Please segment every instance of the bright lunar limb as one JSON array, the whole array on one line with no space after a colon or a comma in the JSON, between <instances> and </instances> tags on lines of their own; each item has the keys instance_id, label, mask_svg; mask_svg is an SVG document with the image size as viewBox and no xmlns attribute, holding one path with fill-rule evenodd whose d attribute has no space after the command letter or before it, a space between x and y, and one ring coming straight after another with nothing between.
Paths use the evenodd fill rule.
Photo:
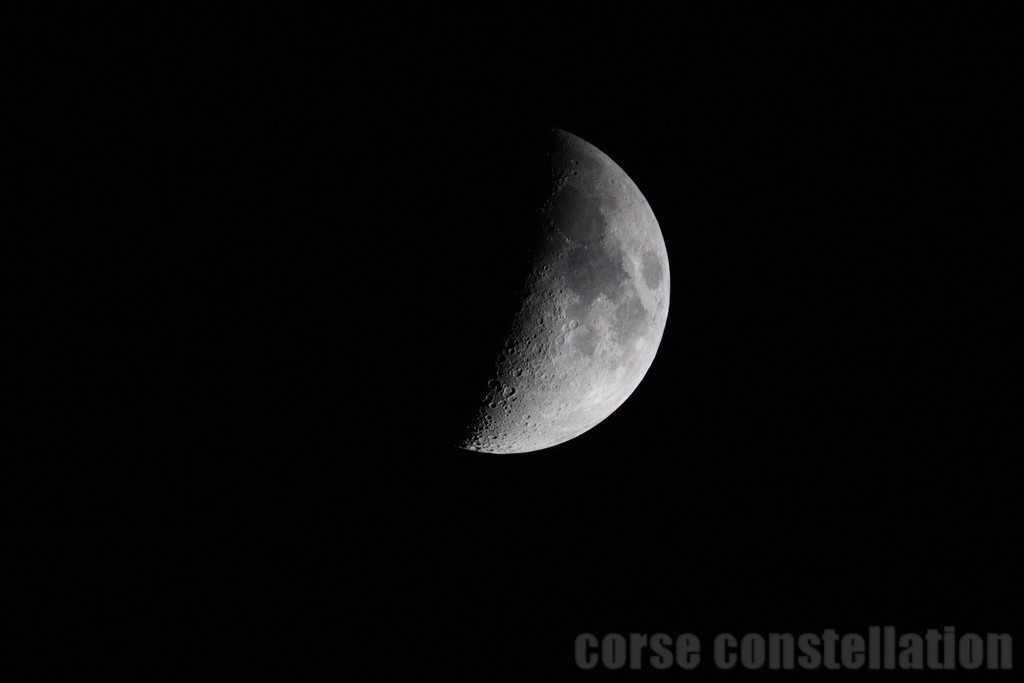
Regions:
<instances>
[{"instance_id":1,"label":"bright lunar limb","mask_svg":"<svg viewBox=\"0 0 1024 683\"><path fill-rule=\"evenodd\" d=\"M551 153L551 191L539 214L543 223L539 247L527 280L524 297L500 355L484 401L461 448L490 453L523 453L555 446L586 432L611 414L631 395L651 366L663 334L669 306L669 266L663 236L649 204L627 174L600 150L566 131L553 130Z\"/></svg>"}]
</instances>

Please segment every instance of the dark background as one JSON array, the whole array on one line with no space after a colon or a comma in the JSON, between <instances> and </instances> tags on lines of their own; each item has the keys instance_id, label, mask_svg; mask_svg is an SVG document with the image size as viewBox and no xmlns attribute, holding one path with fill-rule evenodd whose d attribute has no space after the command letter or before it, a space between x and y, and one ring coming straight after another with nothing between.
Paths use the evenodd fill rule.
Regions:
<instances>
[{"instance_id":1,"label":"dark background","mask_svg":"<svg viewBox=\"0 0 1024 683\"><path fill-rule=\"evenodd\" d=\"M133 680L382 678L439 671L488 680L510 673L545 680L573 679L572 641L580 632L695 632L708 648L716 633L865 631L869 625L1020 633L1016 459L1020 458L1020 202L1009 189L1020 158L1011 99L1021 82L1010 61L1017 43L1001 16L846 13L789 16L653 11L631 6L584 16L507 4L475 10L238 14L168 10L10 18L22 123L14 132L33 152L15 166L43 195L12 214L33 234L14 303L37 318L16 364L27 380L13 417L30 432L7 496L17 573L8 590L15 662L36 679L104 671ZM673 297L663 343L646 379L623 406L595 429L557 448L511 458L471 454L452 447L504 332L527 249L523 236L534 190L531 159L551 126L567 129L602 149L636 181L658 217L669 252ZM716 675L709 659L697 672L660 672L660 677Z\"/></svg>"}]
</instances>

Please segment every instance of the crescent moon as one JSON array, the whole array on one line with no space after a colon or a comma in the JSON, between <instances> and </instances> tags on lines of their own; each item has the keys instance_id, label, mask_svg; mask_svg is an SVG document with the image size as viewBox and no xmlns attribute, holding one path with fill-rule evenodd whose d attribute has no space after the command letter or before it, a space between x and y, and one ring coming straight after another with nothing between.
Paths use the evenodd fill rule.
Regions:
<instances>
[{"instance_id":1,"label":"crescent moon","mask_svg":"<svg viewBox=\"0 0 1024 683\"><path fill-rule=\"evenodd\" d=\"M625 172L599 149L570 133L552 130L550 194L541 208L542 231L520 307L516 313L485 397L461 447L467 450L491 453L523 453L548 448L577 437L607 418L632 394L650 368L661 341L669 308L669 264L662 232L648 202Z\"/></svg>"}]
</instances>

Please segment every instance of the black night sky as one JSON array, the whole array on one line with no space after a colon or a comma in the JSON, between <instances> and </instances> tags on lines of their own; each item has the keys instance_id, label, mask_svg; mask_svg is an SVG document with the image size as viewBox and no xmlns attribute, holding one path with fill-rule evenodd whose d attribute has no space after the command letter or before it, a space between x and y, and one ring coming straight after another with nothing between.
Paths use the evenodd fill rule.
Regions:
<instances>
[{"instance_id":1,"label":"black night sky","mask_svg":"<svg viewBox=\"0 0 1024 683\"><path fill-rule=\"evenodd\" d=\"M235 15L168 10L12 19L25 124L18 132L47 170L24 172L48 197L20 218L43 239L15 296L39 317L20 363L32 388L18 395L19 421L31 431L9 496L17 554L13 618L28 681L107 672L116 680L390 680L404 674L461 674L467 680L722 677L709 663L695 671L579 671L572 656L578 633L730 633L941 628L1021 635L1016 462L1020 457L1021 237L1011 108L1020 79L1009 66L1018 41L999 16L848 13L800 15L674 12L630 6L587 17L506 3L477 9ZM662 228L672 271L671 307L662 346L646 378L625 405L593 430L557 448L519 456L486 456L453 448L509 322L525 258L524 223L537 193L529 157L553 125L582 137L616 160L644 192Z\"/></svg>"}]
</instances>

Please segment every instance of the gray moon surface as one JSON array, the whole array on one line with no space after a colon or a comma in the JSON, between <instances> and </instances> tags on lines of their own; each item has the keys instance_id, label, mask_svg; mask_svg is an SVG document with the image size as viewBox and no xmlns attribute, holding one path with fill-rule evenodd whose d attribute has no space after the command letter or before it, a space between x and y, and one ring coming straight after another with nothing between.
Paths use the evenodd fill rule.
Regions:
<instances>
[{"instance_id":1,"label":"gray moon surface","mask_svg":"<svg viewBox=\"0 0 1024 683\"><path fill-rule=\"evenodd\" d=\"M662 338L669 307L669 265L663 236L652 209L636 185L616 163L591 144L565 131L553 130L551 152L551 190L540 211L542 226L539 245L526 281L522 303L513 320L483 402L461 447L468 450L490 453L524 453L551 447L581 435L612 414L635 390L651 366Z\"/></svg>"}]
</instances>

